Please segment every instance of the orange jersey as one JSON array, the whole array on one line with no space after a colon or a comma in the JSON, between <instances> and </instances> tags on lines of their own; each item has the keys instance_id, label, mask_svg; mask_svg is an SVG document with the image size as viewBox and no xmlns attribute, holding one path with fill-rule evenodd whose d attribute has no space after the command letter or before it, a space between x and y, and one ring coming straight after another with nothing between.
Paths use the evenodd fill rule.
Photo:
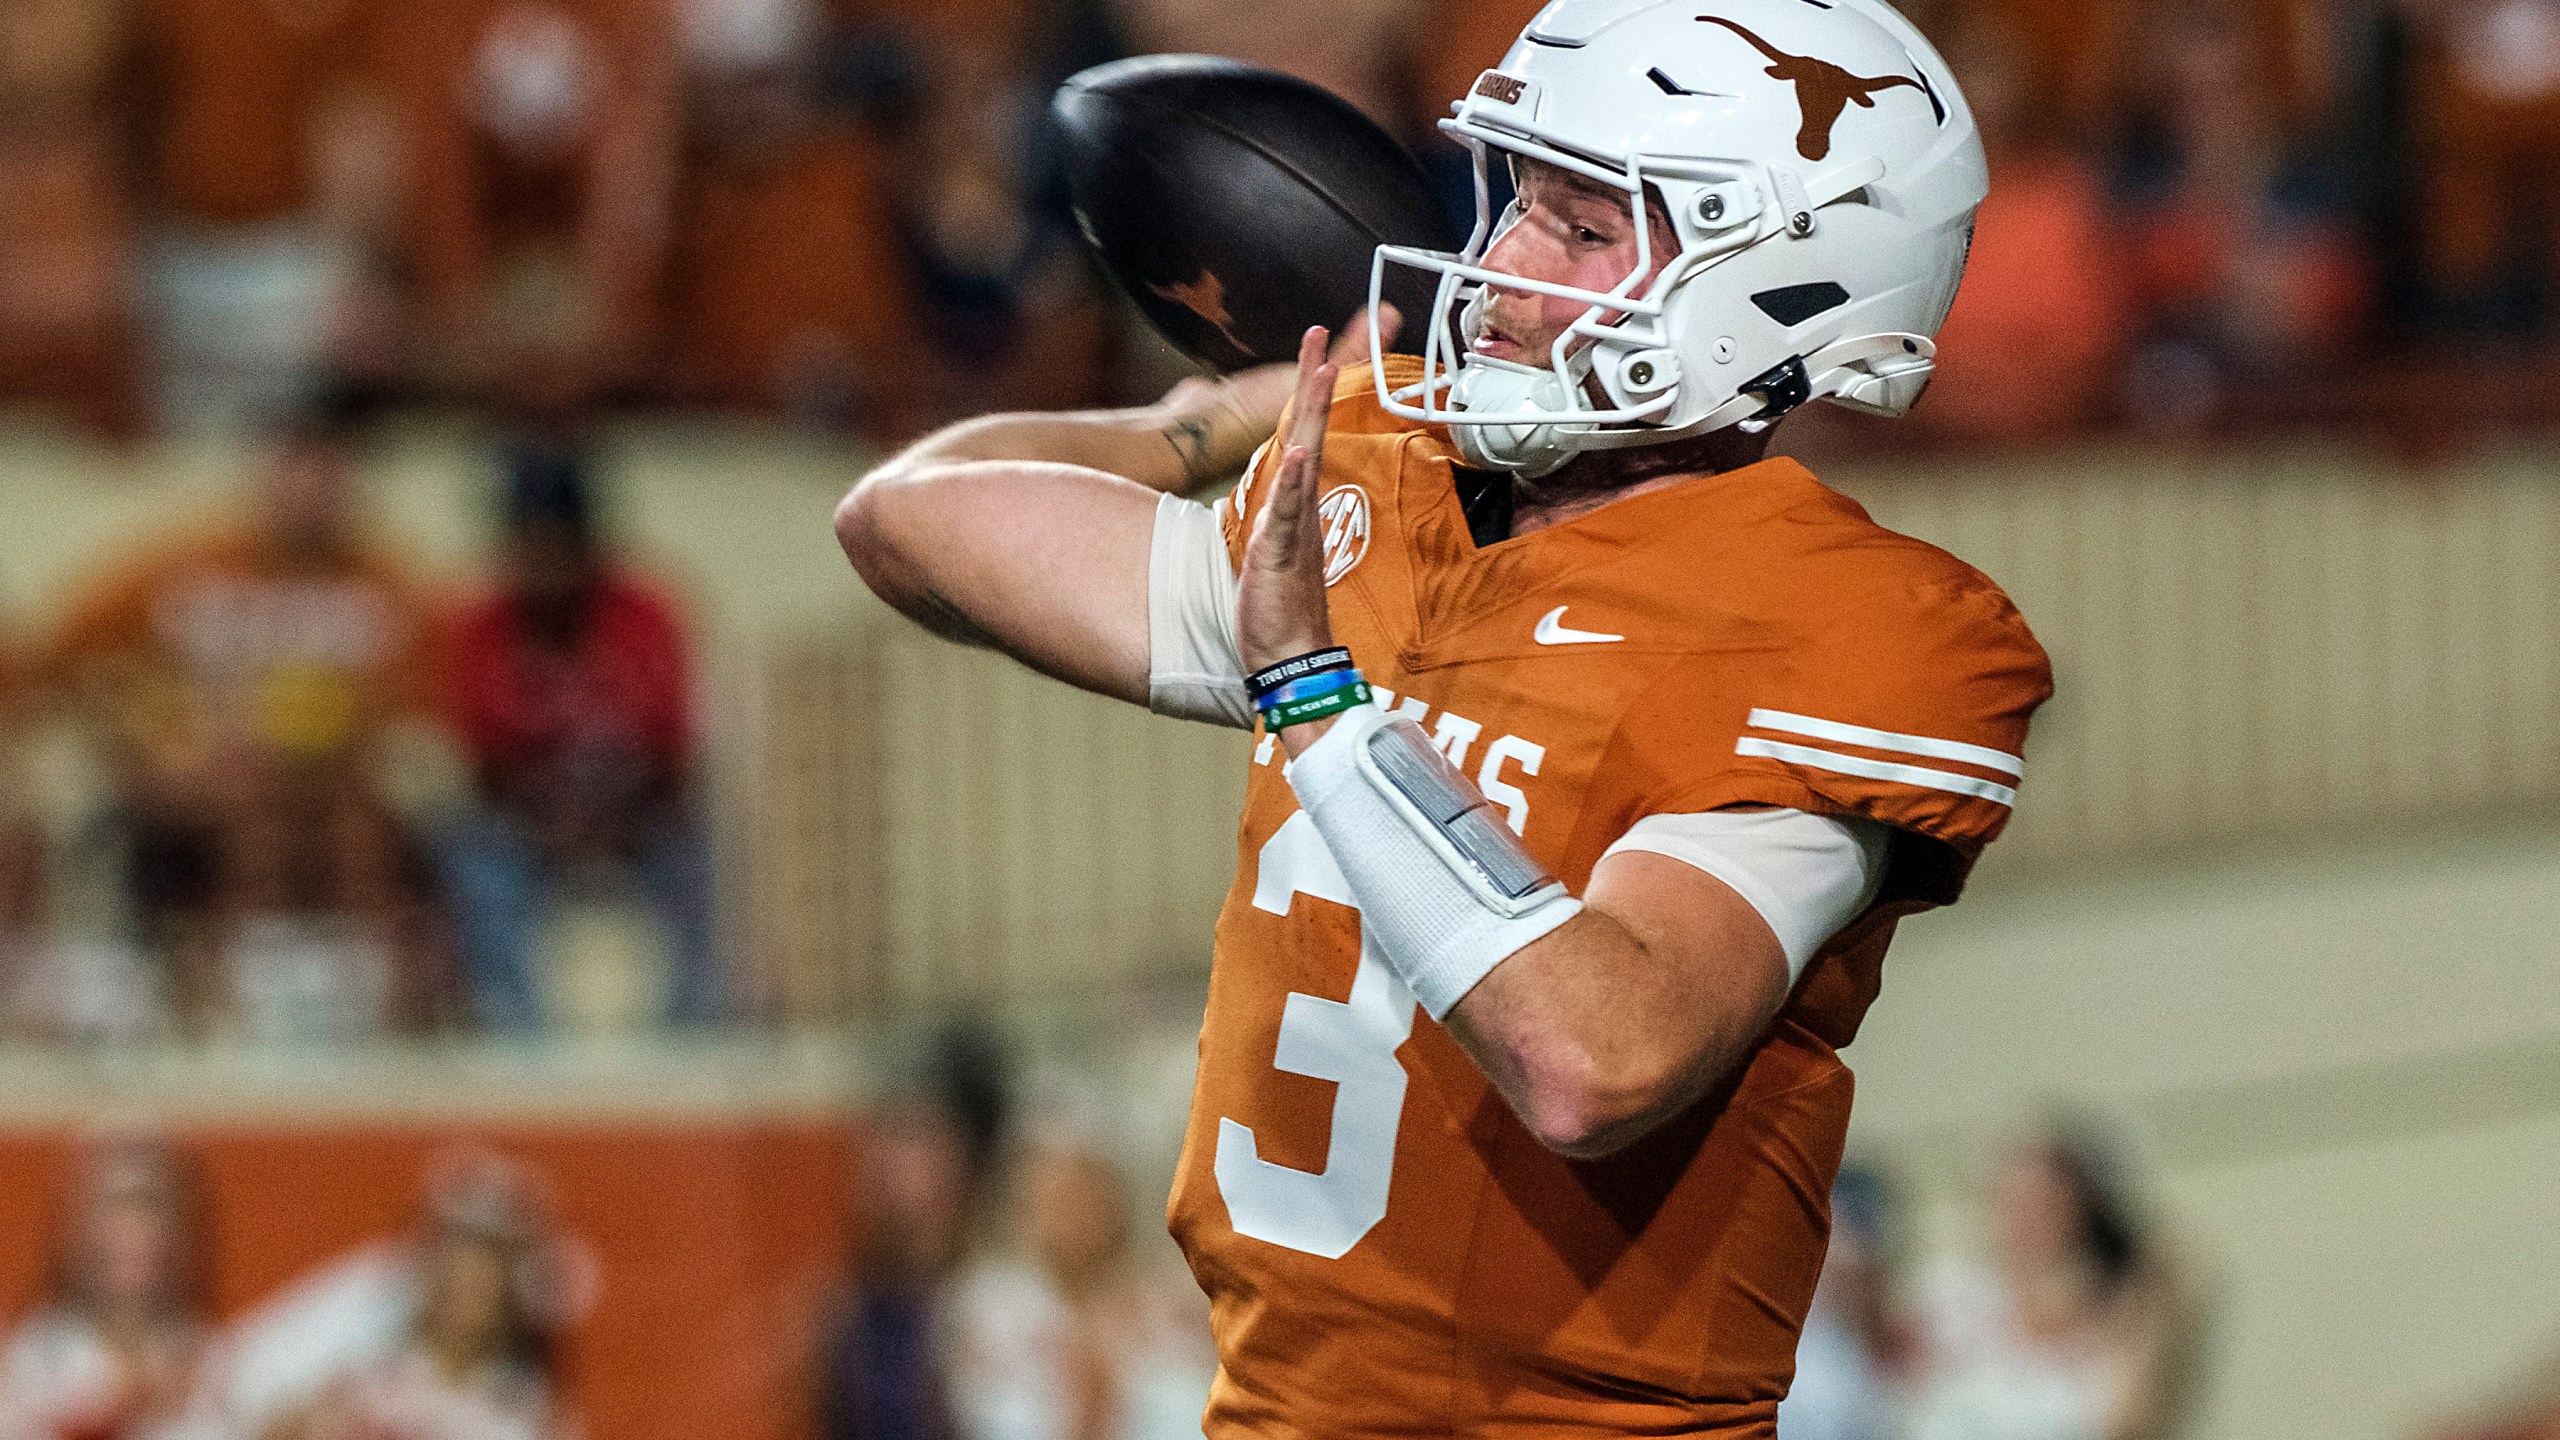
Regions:
<instances>
[{"instance_id":1,"label":"orange jersey","mask_svg":"<svg viewBox=\"0 0 2560 1440\"><path fill-rule=\"evenodd\" d=\"M1211 1436L1770 1435L1827 1242L1828 1194L1844 1141L1853 1081L1834 1052L1854 1037L1899 917L1953 899L1969 864L2009 816L2029 715L2050 692L2048 662L2005 595L1945 552L1887 531L1790 460L1685 481L1480 550L1469 536L1444 435L1384 415L1363 369L1337 389L1322 478L1332 625L1390 707L1413 715L1577 894L1609 845L1645 816L1767 805L1882 821L1899 832L1878 904L1820 950L1750 1061L1717 1094L1616 1157L1574 1163L1544 1148L1376 954L1363 955L1358 910L1264 738L1241 818L1239 875L1221 916L1186 1153L1169 1209L1172 1228L1212 1301L1222 1364L1206 1423ZM1221 511L1237 558L1277 461L1269 453Z\"/></svg>"}]
</instances>

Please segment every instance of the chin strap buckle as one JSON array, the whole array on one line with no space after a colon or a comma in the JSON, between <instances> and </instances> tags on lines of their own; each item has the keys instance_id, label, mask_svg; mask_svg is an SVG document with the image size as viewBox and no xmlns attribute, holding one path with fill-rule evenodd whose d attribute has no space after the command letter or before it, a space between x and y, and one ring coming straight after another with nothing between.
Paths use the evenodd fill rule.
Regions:
<instances>
[{"instance_id":1,"label":"chin strap buckle","mask_svg":"<svg viewBox=\"0 0 2560 1440\"><path fill-rule=\"evenodd\" d=\"M1765 406L1743 423L1757 425L1763 428L1805 404L1812 398L1812 382L1803 356L1791 358L1739 387L1742 393L1761 395Z\"/></svg>"}]
</instances>

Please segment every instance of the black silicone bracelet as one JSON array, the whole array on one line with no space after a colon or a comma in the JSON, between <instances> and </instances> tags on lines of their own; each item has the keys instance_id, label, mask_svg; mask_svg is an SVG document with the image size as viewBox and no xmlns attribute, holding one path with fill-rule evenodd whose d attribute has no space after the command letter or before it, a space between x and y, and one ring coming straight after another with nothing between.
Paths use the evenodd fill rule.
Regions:
<instances>
[{"instance_id":1,"label":"black silicone bracelet","mask_svg":"<svg viewBox=\"0 0 2560 1440\"><path fill-rule=\"evenodd\" d=\"M1290 682L1320 673L1352 668L1352 656L1346 647L1333 647L1284 660L1251 675L1246 682L1250 699L1257 708L1274 691Z\"/></svg>"}]
</instances>

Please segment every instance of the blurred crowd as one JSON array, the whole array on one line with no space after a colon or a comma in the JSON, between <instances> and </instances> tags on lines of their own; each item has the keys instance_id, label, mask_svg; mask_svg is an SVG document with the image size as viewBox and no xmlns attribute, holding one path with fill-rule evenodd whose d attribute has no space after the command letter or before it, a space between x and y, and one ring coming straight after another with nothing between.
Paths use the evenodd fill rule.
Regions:
<instances>
[{"instance_id":1,"label":"blurred crowd","mask_svg":"<svg viewBox=\"0 0 2560 1440\"><path fill-rule=\"evenodd\" d=\"M1206 1303L1157 1229L1161 1205L1152 1194L1142 1204L1126 1159L1129 1139L1090 1117L1043 1110L1016 1116L1000 1053L981 1043L944 1047L934 1080L895 1098L868 1116L858 1168L861 1231L849 1283L820 1328L814 1373L816 1440L1196 1440L1216 1365Z\"/></svg>"},{"instance_id":2,"label":"blurred crowd","mask_svg":"<svg viewBox=\"0 0 2560 1440\"><path fill-rule=\"evenodd\" d=\"M2057 1126L2014 1147L1991 1185L1978 1257L1908 1263L1908 1224L1884 1175L1854 1167L1843 1172L1834 1193L1832 1247L1799 1350L1798 1381L1780 1412L1780 1432L1791 1440L2164 1440L2186 1432L2200 1380L2206 1317L2203 1287L2143 1205L2111 1145L2095 1129Z\"/></svg>"},{"instance_id":3,"label":"blurred crowd","mask_svg":"<svg viewBox=\"0 0 2560 1440\"><path fill-rule=\"evenodd\" d=\"M1994 446L2042 442L2096 425L2175 435L2313 428L2356 432L2432 458L2474 427L2494 433L2543 424L2560 375L2543 353L2560 315L2553 178L2560 175L2560 5L2548 0L2247 0L2237 4L1916 4L1974 101L1992 163L1994 191L1981 215L1968 283L1943 337L1940 382L1919 420L1936 440Z\"/></svg>"},{"instance_id":4,"label":"blurred crowd","mask_svg":"<svg viewBox=\"0 0 2560 1440\"><path fill-rule=\"evenodd\" d=\"M1782 1440L2172 1440L2195 1433L2229 1336L2218 1331L2213 1278L2156 1211L2119 1135L2082 1119L2050 1124L2016 1143L1996 1168L1964 1238L1918 1255L1915 1222L1887 1172L1850 1165L1833 1191L1831 1243L1817 1295L1800 1342L1794 1387L1778 1413ZM2476 1418L2412 1432L2420 1440L2560 1440L2560 1354L2544 1358Z\"/></svg>"},{"instance_id":5,"label":"blurred crowd","mask_svg":"<svg viewBox=\"0 0 2560 1440\"><path fill-rule=\"evenodd\" d=\"M887 441L989 405L1063 405L1125 391L1154 354L1080 254L1046 126L1046 96L1066 73L1128 52L1211 51L1299 73L1342 93L1417 146L1463 207L1463 163L1430 126L1538 7L1526 0L936 0L433 0L15 0L0 17L0 391L115 435L229 419L325 384L413 403L633 406L746 413ZM2305 424L2374 427L2423 443L2470 422L2532 424L2549 412L2560 189L2560 0L1909 0L1974 95L1997 177L1938 394L1913 438L1998 447L2122 425L2175 432Z\"/></svg>"},{"instance_id":6,"label":"blurred crowd","mask_svg":"<svg viewBox=\"0 0 2560 1440\"><path fill-rule=\"evenodd\" d=\"M123 1135L92 1144L64 1199L51 1279L32 1311L17 1318L0 1353L0 1435L12 1440L567 1440L578 1433L555 1388L555 1345L589 1301L591 1261L550 1223L538 1184L504 1160L481 1151L448 1154L426 1178L413 1227L342 1254L236 1315L216 1316L205 1288L213 1224L199 1173L185 1149L159 1138Z\"/></svg>"},{"instance_id":7,"label":"blurred crowd","mask_svg":"<svg viewBox=\"0 0 2560 1440\"><path fill-rule=\"evenodd\" d=\"M576 1440L587 1433L575 1356L619 1303L638 1303L633 1266L684 1266L654 1227L620 1234L621 1253L601 1253L566 1222L544 1172L475 1144L435 1151L414 1182L406 1226L320 1255L258 1293L213 1300L216 1254L278 1218L262 1206L214 1204L204 1155L177 1137L125 1132L88 1140L57 1194L49 1265L18 1312L0 1315L0 1440ZM910 1074L853 1120L842 1224L786 1303L695 1356L771 1380L778 1432L818 1440L1193 1440L1217 1369L1204 1302L1155 1221L1170 1156L1130 1111L1136 1096L1053 1073L1019 1084L1015 1051L990 1030L967 1022L932 1037ZM2220 1342L2212 1278L2156 1209L2114 1132L2075 1120L2019 1138L1961 1210L1924 1224L1888 1172L1852 1163L1834 1187L1831 1248L1777 1422L1783 1440L2170 1440L2197 1433ZM2409 1431L2410 1440L2553 1440L2560 1420L2547 1363L2473 1418ZM387 1176L354 1174L349 1189L378 1192ZM1072 1095L1114 1099L1079 1114Z\"/></svg>"},{"instance_id":8,"label":"blurred crowd","mask_svg":"<svg viewBox=\"0 0 2560 1440\"><path fill-rule=\"evenodd\" d=\"M540 1173L487 1148L449 1148L428 1163L408 1226L330 1255L248 1302L217 1309L208 1275L223 1244L278 1218L211 1202L202 1156L175 1137L109 1133L86 1144L60 1193L49 1271L26 1310L0 1317L0 1440L575 1440L588 1433L569 1374L580 1337L611 1304L602 1257L564 1223ZM738 1340L737 1367L778 1377L792 1433L830 1440L1195 1440L1215 1366L1202 1300L1134 1184L1128 1138L1048 1110L1016 1116L1005 1051L974 1029L947 1035L916 1081L867 1111L853 1128L850 1244L814 1292ZM683 1265L682 1254L622 1254L620 1264Z\"/></svg>"},{"instance_id":9,"label":"blurred crowd","mask_svg":"<svg viewBox=\"0 0 2560 1440\"><path fill-rule=\"evenodd\" d=\"M519 432L498 446L491 466L497 541L483 577L457 594L431 593L399 550L367 530L353 491L365 439L345 410L317 405L276 431L230 509L178 518L101 561L18 658L5 688L6 748L66 730L98 764L97 808L67 835L48 834L26 814L14 783L0 850L0 1027L18 1039L327 1041L459 1029L523 1036L546 1030L545 933L563 903L617 902L656 933L656 1006L670 1024L707 1025L732 1013L714 919L713 877L695 778L693 658L671 594L616 556L584 443L572 433ZM111 923L74 935L53 913L67 870L112 873ZM468 771L468 781L404 801L391 754L403 739Z\"/></svg>"}]
</instances>

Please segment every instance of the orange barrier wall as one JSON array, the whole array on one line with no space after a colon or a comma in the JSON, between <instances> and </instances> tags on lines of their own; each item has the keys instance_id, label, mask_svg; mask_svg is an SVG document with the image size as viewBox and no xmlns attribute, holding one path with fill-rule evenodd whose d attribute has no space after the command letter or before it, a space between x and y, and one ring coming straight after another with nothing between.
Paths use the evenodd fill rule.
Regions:
<instances>
[{"instance_id":1,"label":"orange barrier wall","mask_svg":"<svg viewBox=\"0 0 2560 1440\"><path fill-rule=\"evenodd\" d=\"M369 1241L406 1232L417 1215L424 1178L435 1156L463 1143L498 1153L542 1179L559 1230L583 1243L599 1264L595 1304L564 1344L563 1389L589 1434L602 1440L794 1440L808 1433L806 1400L813 1324L844 1270L849 1140L840 1128L812 1121L685 1122L179 1126L170 1135L198 1165L206 1187L211 1299L220 1317L231 1317L307 1271ZM66 1131L0 1131L0 1310L13 1320L41 1295L78 1140Z\"/></svg>"}]
</instances>

